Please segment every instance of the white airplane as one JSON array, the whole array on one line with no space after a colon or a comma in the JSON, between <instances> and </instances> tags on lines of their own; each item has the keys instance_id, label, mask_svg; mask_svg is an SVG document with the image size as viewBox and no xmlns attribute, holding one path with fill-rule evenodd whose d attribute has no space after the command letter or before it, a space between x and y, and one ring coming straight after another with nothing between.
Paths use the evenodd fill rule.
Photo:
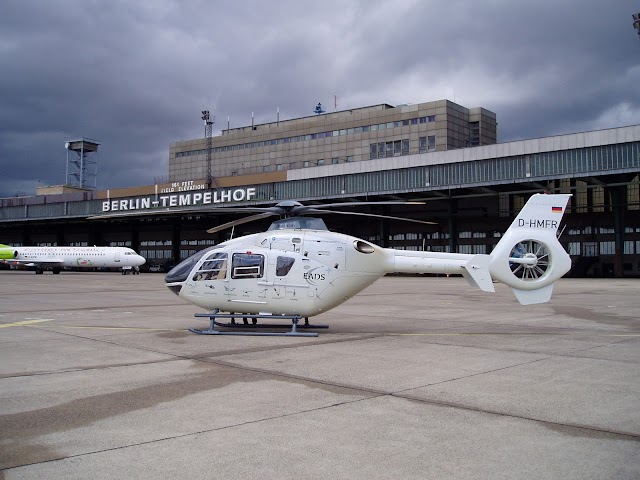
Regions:
<instances>
[{"instance_id":1,"label":"white airplane","mask_svg":"<svg viewBox=\"0 0 640 480\"><path fill-rule=\"evenodd\" d=\"M121 268L128 269L138 267L144 264L146 260L129 247L71 247L67 246L59 247L36 246L16 247L5 245L0 245L0 262L11 265L20 265L35 268L36 274L42 274L45 269L51 269L54 274L59 274L64 267L87 268L105 267L110 268Z\"/></svg>"},{"instance_id":2,"label":"white airplane","mask_svg":"<svg viewBox=\"0 0 640 480\"><path fill-rule=\"evenodd\" d=\"M518 301L524 305L546 302L550 300L554 283L571 269L571 259L556 237L570 194L533 194L490 254L469 254L398 250L381 247L359 238L329 231L321 219L299 216L308 213L328 213L324 208L344 204L305 206L293 201L282 202L274 207L248 209L256 215L209 229L209 233L270 215L281 215L281 219L274 222L268 231L232 239L199 252L174 267L164 278L168 288L185 300L210 312L195 316L210 317L210 330L190 330L196 333L216 334L237 332L215 330L215 325L235 325L235 318L257 322L257 318L282 318L293 321L292 331L285 335L304 335L296 331L297 320L312 316L325 312L341 304L388 273L462 274L472 286L494 293L494 281L499 281L511 287ZM231 323L219 323L220 318L231 319Z\"/></svg>"}]
</instances>

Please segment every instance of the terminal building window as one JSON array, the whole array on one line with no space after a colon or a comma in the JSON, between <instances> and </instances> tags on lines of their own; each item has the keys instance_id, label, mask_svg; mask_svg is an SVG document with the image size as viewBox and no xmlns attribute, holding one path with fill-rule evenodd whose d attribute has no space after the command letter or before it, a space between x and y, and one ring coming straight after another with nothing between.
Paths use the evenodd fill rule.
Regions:
<instances>
[{"instance_id":1,"label":"terminal building window","mask_svg":"<svg viewBox=\"0 0 640 480\"><path fill-rule=\"evenodd\" d=\"M386 157L392 157L393 155L393 142L386 142Z\"/></svg>"},{"instance_id":2,"label":"terminal building window","mask_svg":"<svg viewBox=\"0 0 640 480\"><path fill-rule=\"evenodd\" d=\"M630 255L634 254L634 241L624 241L623 252L625 254Z\"/></svg>"},{"instance_id":3,"label":"terminal building window","mask_svg":"<svg viewBox=\"0 0 640 480\"><path fill-rule=\"evenodd\" d=\"M568 245L568 254L570 255L579 256L581 253L581 243L579 242L569 242Z\"/></svg>"},{"instance_id":4,"label":"terminal building window","mask_svg":"<svg viewBox=\"0 0 640 480\"><path fill-rule=\"evenodd\" d=\"M431 152L436 150L436 135L431 135L426 137L419 137L419 147L418 149L419 153Z\"/></svg>"},{"instance_id":5,"label":"terminal building window","mask_svg":"<svg viewBox=\"0 0 640 480\"><path fill-rule=\"evenodd\" d=\"M419 140L419 153L423 153L427 152L427 137L420 137Z\"/></svg>"},{"instance_id":6,"label":"terminal building window","mask_svg":"<svg viewBox=\"0 0 640 480\"><path fill-rule=\"evenodd\" d=\"M611 255L615 254L615 242L611 241L603 241L605 242L600 242L600 255Z\"/></svg>"}]
</instances>

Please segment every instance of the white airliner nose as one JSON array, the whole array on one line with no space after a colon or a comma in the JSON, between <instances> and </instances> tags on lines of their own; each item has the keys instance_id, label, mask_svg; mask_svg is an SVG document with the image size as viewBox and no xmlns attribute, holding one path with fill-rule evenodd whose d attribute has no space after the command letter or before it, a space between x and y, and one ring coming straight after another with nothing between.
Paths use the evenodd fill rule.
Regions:
<instances>
[{"instance_id":1,"label":"white airliner nose","mask_svg":"<svg viewBox=\"0 0 640 480\"><path fill-rule=\"evenodd\" d=\"M135 258L135 266L140 266L146 263L146 259L143 257L139 255L136 255Z\"/></svg>"}]
</instances>

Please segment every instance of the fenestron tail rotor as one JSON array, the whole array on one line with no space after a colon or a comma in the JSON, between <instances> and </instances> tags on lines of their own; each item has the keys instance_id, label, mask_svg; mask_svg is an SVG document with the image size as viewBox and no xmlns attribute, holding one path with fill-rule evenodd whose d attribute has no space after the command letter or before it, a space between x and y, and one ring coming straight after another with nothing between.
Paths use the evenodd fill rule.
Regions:
<instances>
[{"instance_id":1,"label":"fenestron tail rotor","mask_svg":"<svg viewBox=\"0 0 640 480\"><path fill-rule=\"evenodd\" d=\"M550 258L548 248L542 243L532 239L528 239L519 242L513 247L509 256L509 265L514 276L524 281L535 281L543 277L546 273L550 265Z\"/></svg>"}]
</instances>

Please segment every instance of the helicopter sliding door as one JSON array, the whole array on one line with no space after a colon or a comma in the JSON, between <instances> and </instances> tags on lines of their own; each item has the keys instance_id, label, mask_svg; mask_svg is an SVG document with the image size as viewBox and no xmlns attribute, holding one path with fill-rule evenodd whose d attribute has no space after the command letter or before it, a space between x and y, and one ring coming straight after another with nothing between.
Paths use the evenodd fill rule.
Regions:
<instances>
[{"instance_id":1,"label":"helicopter sliding door","mask_svg":"<svg viewBox=\"0 0 640 480\"><path fill-rule=\"evenodd\" d=\"M230 302L249 303L265 303L267 286L265 283L265 256L261 254L245 252L237 252L232 254L232 258L230 288L228 290Z\"/></svg>"},{"instance_id":2,"label":"helicopter sliding door","mask_svg":"<svg viewBox=\"0 0 640 480\"><path fill-rule=\"evenodd\" d=\"M274 313L287 313L298 312L306 307L309 301L308 290L309 292L309 286L307 282L303 280L305 270L304 265L310 261L300 256L299 254L293 251L272 251L268 251L267 283L268 287L267 292L267 299Z\"/></svg>"}]
</instances>

